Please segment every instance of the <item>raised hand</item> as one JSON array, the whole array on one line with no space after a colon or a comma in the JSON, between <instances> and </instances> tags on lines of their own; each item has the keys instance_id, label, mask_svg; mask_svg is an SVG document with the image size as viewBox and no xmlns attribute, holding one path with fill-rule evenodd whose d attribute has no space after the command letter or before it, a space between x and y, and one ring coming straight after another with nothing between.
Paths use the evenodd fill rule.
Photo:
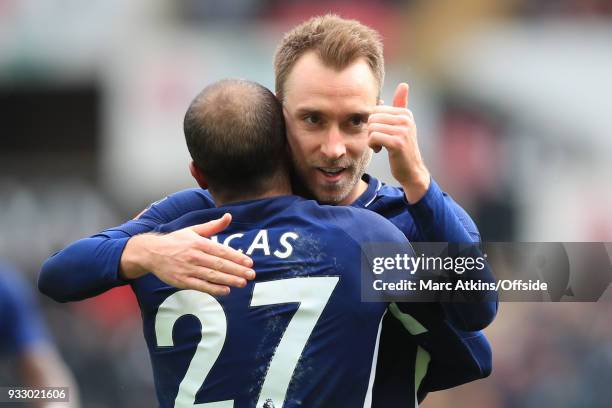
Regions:
<instances>
[{"instance_id":1,"label":"raised hand","mask_svg":"<svg viewBox=\"0 0 612 408\"><path fill-rule=\"evenodd\" d=\"M393 177L403 186L408 202L414 203L420 200L427 191L430 181L430 175L424 163L418 146L416 126L412 112L408 109L409 95L409 88L407 83L400 83L397 87L393 99L393 106L379 105L374 108L368 119L369 146L377 152L384 146L388 151L391 170Z\"/></svg>"}]
</instances>

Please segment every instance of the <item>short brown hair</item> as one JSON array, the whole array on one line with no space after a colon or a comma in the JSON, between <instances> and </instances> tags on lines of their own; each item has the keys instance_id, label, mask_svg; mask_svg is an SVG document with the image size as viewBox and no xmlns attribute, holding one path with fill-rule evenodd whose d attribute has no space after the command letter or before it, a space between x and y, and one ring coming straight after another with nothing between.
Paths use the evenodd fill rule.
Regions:
<instances>
[{"instance_id":1,"label":"short brown hair","mask_svg":"<svg viewBox=\"0 0 612 408\"><path fill-rule=\"evenodd\" d=\"M383 46L379 33L373 29L355 20L348 20L333 14L314 17L297 26L285 34L275 53L274 61L276 94L282 102L284 95L284 85L291 70L299 58L306 52L312 50L316 51L324 64L337 69L343 69L357 59L362 57L366 59L378 83L379 91L382 86L384 78L384 69Z\"/></svg>"},{"instance_id":2,"label":"short brown hair","mask_svg":"<svg viewBox=\"0 0 612 408\"><path fill-rule=\"evenodd\" d=\"M184 132L188 149L195 164L206 176L211 191L228 196L237 192L258 192L279 172L286 172L286 150L285 125L280 103L271 91L257 83L240 79L226 79L211 84L198 94L187 110L184 120Z\"/></svg>"}]
</instances>

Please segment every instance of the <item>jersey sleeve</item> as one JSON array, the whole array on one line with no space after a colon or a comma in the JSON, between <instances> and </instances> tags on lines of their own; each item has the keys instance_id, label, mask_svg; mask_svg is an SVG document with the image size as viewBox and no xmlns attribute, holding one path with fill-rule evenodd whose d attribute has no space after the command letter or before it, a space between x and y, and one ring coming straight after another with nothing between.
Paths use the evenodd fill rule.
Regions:
<instances>
[{"instance_id":1,"label":"jersey sleeve","mask_svg":"<svg viewBox=\"0 0 612 408\"><path fill-rule=\"evenodd\" d=\"M42 320L39 309L34 297L32 290L19 273L0 265L0 354L5 353L15 355L21 354L27 350L42 344L46 344L49 340L47 329Z\"/></svg>"},{"instance_id":2,"label":"jersey sleeve","mask_svg":"<svg viewBox=\"0 0 612 408\"><path fill-rule=\"evenodd\" d=\"M460 255L475 258L482 256L480 245L480 234L475 224L466 211L462 208L447 194L443 192L435 181L431 179L430 187L420 201L414 204L410 204L404 199L407 209L414 219L417 233L408 239L423 242L443 242L467 244L473 244L463 251ZM442 306L446 316L453 325L459 330L472 331L480 330L488 326L494 320L498 306L497 294L489 292L485 293L466 291L456 294L466 300L461 302L443 302ZM489 264L485 262L485 267L481 270L473 269L463 274L452 274L451 278L457 279L487 282L496 282Z\"/></svg>"},{"instance_id":3,"label":"jersey sleeve","mask_svg":"<svg viewBox=\"0 0 612 408\"><path fill-rule=\"evenodd\" d=\"M409 204L404 195L404 200L408 210L412 216L417 228L417 236L408 238L416 241L431 242L457 242L464 243L480 241L480 234L475 224L471 218L447 193L443 192L432 177L428 191L417 203Z\"/></svg>"},{"instance_id":4,"label":"jersey sleeve","mask_svg":"<svg viewBox=\"0 0 612 408\"><path fill-rule=\"evenodd\" d=\"M136 235L153 231L157 226L169 222L195 210L214 207L214 203L208 191L198 189L188 189L171 195L154 203L136 218L116 227L110 228L90 237L76 241L47 259L43 265L39 276L38 287L41 292L59 302L75 301L95 296L115 287L130 283L120 278L119 271L121 256L129 238Z\"/></svg>"},{"instance_id":5,"label":"jersey sleeve","mask_svg":"<svg viewBox=\"0 0 612 408\"><path fill-rule=\"evenodd\" d=\"M490 344L484 334L480 331L470 332L456 330L447 324L445 329L452 341L441 341L440 336L433 338L430 342L434 351L430 353L431 357L427 373L423 379L419 393L443 390L488 377L492 371L492 352Z\"/></svg>"},{"instance_id":6,"label":"jersey sleeve","mask_svg":"<svg viewBox=\"0 0 612 408\"><path fill-rule=\"evenodd\" d=\"M457 386L489 376L492 370L492 352L489 342L481 331L465 331L459 330L444 317L442 309L438 303L398 303L390 304L389 309L391 314L405 331L411 335L412 340L426 351L428 359L425 369L425 373L418 387L419 400L423 399L428 392L437 391ZM403 338L401 334L397 334L398 338ZM396 370L400 376L402 371ZM385 375L393 375L393 372Z\"/></svg>"}]
</instances>

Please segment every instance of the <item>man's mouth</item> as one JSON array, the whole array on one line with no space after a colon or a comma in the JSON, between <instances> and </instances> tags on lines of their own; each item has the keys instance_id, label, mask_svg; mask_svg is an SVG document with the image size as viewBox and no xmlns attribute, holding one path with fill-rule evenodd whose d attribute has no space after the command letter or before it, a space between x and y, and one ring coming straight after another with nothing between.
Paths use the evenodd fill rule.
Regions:
<instances>
[{"instance_id":1,"label":"man's mouth","mask_svg":"<svg viewBox=\"0 0 612 408\"><path fill-rule=\"evenodd\" d=\"M336 181L340 179L347 169L343 167L317 167L317 170L324 176L326 180L331 181Z\"/></svg>"}]
</instances>

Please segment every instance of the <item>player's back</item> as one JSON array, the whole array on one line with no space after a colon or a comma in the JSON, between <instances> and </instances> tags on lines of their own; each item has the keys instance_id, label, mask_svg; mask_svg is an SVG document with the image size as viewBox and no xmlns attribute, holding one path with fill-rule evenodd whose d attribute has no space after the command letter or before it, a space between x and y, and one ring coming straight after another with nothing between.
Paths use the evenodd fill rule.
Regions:
<instances>
[{"instance_id":1,"label":"player's back","mask_svg":"<svg viewBox=\"0 0 612 408\"><path fill-rule=\"evenodd\" d=\"M244 288L232 290L228 296L216 298L198 291L173 289L150 274L132 283L142 310L145 334L152 360L158 396L162 407L201 405L205 407L343 407L364 406L371 383L371 374L381 322L387 304L361 302L360 266L362 259L360 244L369 240L406 241L402 234L380 216L364 210L324 206L291 195L229 205L221 208L194 212L162 227L160 231L170 231L212 220L225 212L232 212L233 220L228 229L214 238L246 253L253 258L257 277ZM367 231L359 230L359 225L368 225Z\"/></svg>"}]
</instances>

